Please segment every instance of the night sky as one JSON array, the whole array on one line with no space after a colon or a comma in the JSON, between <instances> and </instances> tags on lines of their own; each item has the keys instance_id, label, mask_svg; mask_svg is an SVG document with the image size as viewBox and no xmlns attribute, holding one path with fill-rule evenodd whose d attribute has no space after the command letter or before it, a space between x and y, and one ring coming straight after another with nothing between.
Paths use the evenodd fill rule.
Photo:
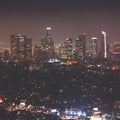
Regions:
<instances>
[{"instance_id":1,"label":"night sky","mask_svg":"<svg viewBox=\"0 0 120 120\"><path fill-rule=\"evenodd\" d=\"M78 37L79 33L83 33L83 32L87 33L87 41L89 44L91 37L96 37L100 40L101 33L102 27L100 26L103 26L103 28L106 32L108 37L108 41L109 43L113 43L116 41L120 41L120 0L0 0L0 46L5 46L10 47L10 35L14 34L18 34L20 33L25 34L28 38L32 38L35 44L40 42L41 37L45 35L45 28L49 26L52 27L52 31L51 31L54 38L54 42L57 43L63 43L67 37L71 38L74 40Z\"/></svg>"}]
</instances>

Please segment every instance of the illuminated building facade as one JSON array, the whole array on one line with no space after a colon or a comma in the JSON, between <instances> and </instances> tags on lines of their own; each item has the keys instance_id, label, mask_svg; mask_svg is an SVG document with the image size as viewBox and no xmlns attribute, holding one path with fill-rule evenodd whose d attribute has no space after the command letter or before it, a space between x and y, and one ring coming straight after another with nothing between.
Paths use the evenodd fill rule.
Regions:
<instances>
[{"instance_id":1,"label":"illuminated building facade","mask_svg":"<svg viewBox=\"0 0 120 120\"><path fill-rule=\"evenodd\" d=\"M67 38L65 42L65 50L67 58L68 59L72 59L72 49L73 51L72 43L72 39Z\"/></svg>"},{"instance_id":2,"label":"illuminated building facade","mask_svg":"<svg viewBox=\"0 0 120 120\"><path fill-rule=\"evenodd\" d=\"M25 42L25 55L26 53L25 58L25 59L30 60L32 59L32 39L27 39Z\"/></svg>"},{"instance_id":3,"label":"illuminated building facade","mask_svg":"<svg viewBox=\"0 0 120 120\"><path fill-rule=\"evenodd\" d=\"M92 58L96 58L97 56L97 38L95 37L94 36L91 40L91 54Z\"/></svg>"},{"instance_id":4,"label":"illuminated building facade","mask_svg":"<svg viewBox=\"0 0 120 120\"><path fill-rule=\"evenodd\" d=\"M11 35L11 59L16 60L14 59L19 60L21 61L22 60L28 60L32 59L32 40L31 39L27 39L25 35L20 34L18 35Z\"/></svg>"},{"instance_id":5,"label":"illuminated building facade","mask_svg":"<svg viewBox=\"0 0 120 120\"><path fill-rule=\"evenodd\" d=\"M80 32L79 37L80 38L76 39L76 49L78 56L77 54L78 58L79 59L84 59L85 58L86 50L86 33L81 33Z\"/></svg>"},{"instance_id":6,"label":"illuminated building facade","mask_svg":"<svg viewBox=\"0 0 120 120\"><path fill-rule=\"evenodd\" d=\"M102 31L101 34L101 48L100 53L102 58L107 58L108 56L109 47L107 41L107 37L106 32Z\"/></svg>"},{"instance_id":7,"label":"illuminated building facade","mask_svg":"<svg viewBox=\"0 0 120 120\"><path fill-rule=\"evenodd\" d=\"M11 35L11 58L13 59L17 59L18 53L18 49L17 51L18 47L17 49L18 45L18 41L17 38L19 38L15 35Z\"/></svg>"},{"instance_id":8,"label":"illuminated building facade","mask_svg":"<svg viewBox=\"0 0 120 120\"><path fill-rule=\"evenodd\" d=\"M59 54L60 58L67 59L66 50L66 49L64 44L60 44L59 47Z\"/></svg>"},{"instance_id":9,"label":"illuminated building facade","mask_svg":"<svg viewBox=\"0 0 120 120\"><path fill-rule=\"evenodd\" d=\"M53 39L51 33L51 29L52 28L48 27L46 29L46 36L41 39L41 47L42 51L47 53L47 57L50 58L54 56L54 44Z\"/></svg>"}]
</instances>

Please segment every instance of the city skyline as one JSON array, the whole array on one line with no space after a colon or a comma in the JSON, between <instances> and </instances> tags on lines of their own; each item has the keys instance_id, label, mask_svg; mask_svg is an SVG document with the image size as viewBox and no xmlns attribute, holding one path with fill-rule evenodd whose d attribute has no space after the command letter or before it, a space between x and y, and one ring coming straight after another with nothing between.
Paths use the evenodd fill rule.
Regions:
<instances>
[{"instance_id":1,"label":"city skyline","mask_svg":"<svg viewBox=\"0 0 120 120\"><path fill-rule=\"evenodd\" d=\"M120 77L120 14L119 16L120 8L120 0L0 0L0 120L67 120L91 120L95 119L106 120L118 120L120 117L120 83L119 85Z\"/></svg>"},{"instance_id":2,"label":"city skyline","mask_svg":"<svg viewBox=\"0 0 120 120\"><path fill-rule=\"evenodd\" d=\"M62 1L56 1L52 0L50 3L48 0L33 1L33 0L26 1L20 0L22 1L14 0L10 1L4 0L6 1L1 1L0 8L0 18L1 16L0 23L0 44L5 43L6 47L10 47L10 35L15 34L20 34L18 33L24 34L30 38L32 39L34 44L38 44L43 36L45 35L45 28L49 26L52 27L52 32L53 38L55 43L62 43L64 42L66 38L71 38L74 40L78 37L79 33L87 33L87 42L89 42L90 41L92 37L97 37L100 42L101 35L102 25L103 24L104 25L104 29L107 34L109 43L112 43L116 41L119 41L119 35L120 27L119 29L120 22L119 24L120 18L119 13L120 7L120 3L118 0L114 1L107 1L109 0L103 1L104 0L100 1L91 0L93 1L83 0L77 0L71 1L65 0L64 2Z\"/></svg>"}]
</instances>

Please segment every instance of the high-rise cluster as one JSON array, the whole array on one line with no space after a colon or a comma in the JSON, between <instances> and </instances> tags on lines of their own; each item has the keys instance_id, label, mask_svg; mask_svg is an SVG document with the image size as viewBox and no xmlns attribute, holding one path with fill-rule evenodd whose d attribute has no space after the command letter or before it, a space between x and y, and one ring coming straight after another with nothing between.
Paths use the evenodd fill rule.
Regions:
<instances>
[{"instance_id":1,"label":"high-rise cluster","mask_svg":"<svg viewBox=\"0 0 120 120\"><path fill-rule=\"evenodd\" d=\"M54 43L51 33L51 28L49 27L46 28L46 33L45 38L44 36L41 40L41 45L35 45L34 48L34 58L38 61L42 60L43 61L49 60L49 59L54 57L55 53L54 55Z\"/></svg>"},{"instance_id":2,"label":"high-rise cluster","mask_svg":"<svg viewBox=\"0 0 120 120\"><path fill-rule=\"evenodd\" d=\"M32 59L32 39L29 39L25 37L27 36L20 34L16 35L11 35L11 59L13 60L17 59L15 60L28 60Z\"/></svg>"},{"instance_id":3,"label":"high-rise cluster","mask_svg":"<svg viewBox=\"0 0 120 120\"><path fill-rule=\"evenodd\" d=\"M34 60L42 62L47 62L51 59L62 58L60 59L71 60L83 60L89 57L90 58L95 59L99 57L100 58L112 58L119 59L120 55L120 43L118 42L114 44L113 45L113 49L110 49L109 47L108 40L106 32L102 30L101 33L101 37L99 41L97 37L92 37L90 41L88 42L86 33L81 33L79 34L77 39L73 40L72 38L67 38L64 43L55 46L51 32L52 27L47 27L46 29L46 33L44 37L42 37L39 43L39 44L33 46L32 43L32 39L28 39L25 35L21 34L15 35L11 35L11 51L6 50L5 49L3 53L0 53L0 59L5 61L10 60L16 60L20 61L29 60ZM57 51L54 49L57 48ZM99 42L100 44L100 45L98 44ZM89 42L89 47L88 45Z\"/></svg>"}]
</instances>

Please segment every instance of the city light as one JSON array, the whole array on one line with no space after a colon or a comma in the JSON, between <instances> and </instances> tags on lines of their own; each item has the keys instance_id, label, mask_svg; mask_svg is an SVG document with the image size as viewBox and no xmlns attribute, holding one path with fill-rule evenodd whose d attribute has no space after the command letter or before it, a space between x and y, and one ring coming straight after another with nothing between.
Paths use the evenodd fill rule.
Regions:
<instances>
[{"instance_id":1,"label":"city light","mask_svg":"<svg viewBox=\"0 0 120 120\"><path fill-rule=\"evenodd\" d=\"M48 30L49 30L53 29L50 27L45 28Z\"/></svg>"},{"instance_id":2,"label":"city light","mask_svg":"<svg viewBox=\"0 0 120 120\"><path fill-rule=\"evenodd\" d=\"M0 103L3 103L3 99L1 97L0 99Z\"/></svg>"},{"instance_id":3,"label":"city light","mask_svg":"<svg viewBox=\"0 0 120 120\"><path fill-rule=\"evenodd\" d=\"M53 1L47 0L31 0L27 1L23 0L18 1L2 0L0 3L0 73L0 120L116 120L120 119L120 42L119 38L120 28L120 15L118 14L120 11L120 2L115 1L99 0L100 1L90 0L57 0Z\"/></svg>"},{"instance_id":4,"label":"city light","mask_svg":"<svg viewBox=\"0 0 120 120\"><path fill-rule=\"evenodd\" d=\"M16 95L5 93L6 95L4 101L0 98L0 107L1 107L10 112L19 111L28 112L32 115L42 114L50 116L50 115L54 115L63 119L83 119L88 117L92 120L106 120L102 116L105 110L110 112L109 107L114 105L114 101L111 97L111 104L104 99L104 93L110 96L114 94L119 94L113 89L116 89L118 84L116 84L115 80L118 81L119 76L116 72L120 71L120 66L118 61L120 60L119 55L120 51L119 50L120 47L118 42L114 44L112 54L109 54L110 51L107 46L106 34L103 30L102 33L101 48L98 52L98 42L97 37L92 37L90 46L90 50L91 51L87 50L86 37L86 33L80 33L77 39L74 40L70 38L66 39L63 44L58 44L56 52L55 50L55 46L52 35L48 32L51 30L51 27L47 27L45 37L42 37L39 45L35 45L33 49L32 44L32 39L28 39L25 35L20 34L16 35L11 35L11 47L10 51L6 50L0 55L1 61L1 70L0 72L4 75L1 75L1 83L9 86L8 93L12 92ZM119 113L114 107L113 111L116 116L119 117ZM73 106L79 106L81 109L71 107ZM111 76L108 81L105 76ZM4 94L4 90L1 86L2 91L1 94ZM8 102L12 103L14 104L8 104ZM97 106L96 109L92 107ZM15 82L11 82L12 79ZM52 110L51 106L54 108ZM86 99L90 99L89 101ZM110 113L110 117L112 116Z\"/></svg>"}]
</instances>

